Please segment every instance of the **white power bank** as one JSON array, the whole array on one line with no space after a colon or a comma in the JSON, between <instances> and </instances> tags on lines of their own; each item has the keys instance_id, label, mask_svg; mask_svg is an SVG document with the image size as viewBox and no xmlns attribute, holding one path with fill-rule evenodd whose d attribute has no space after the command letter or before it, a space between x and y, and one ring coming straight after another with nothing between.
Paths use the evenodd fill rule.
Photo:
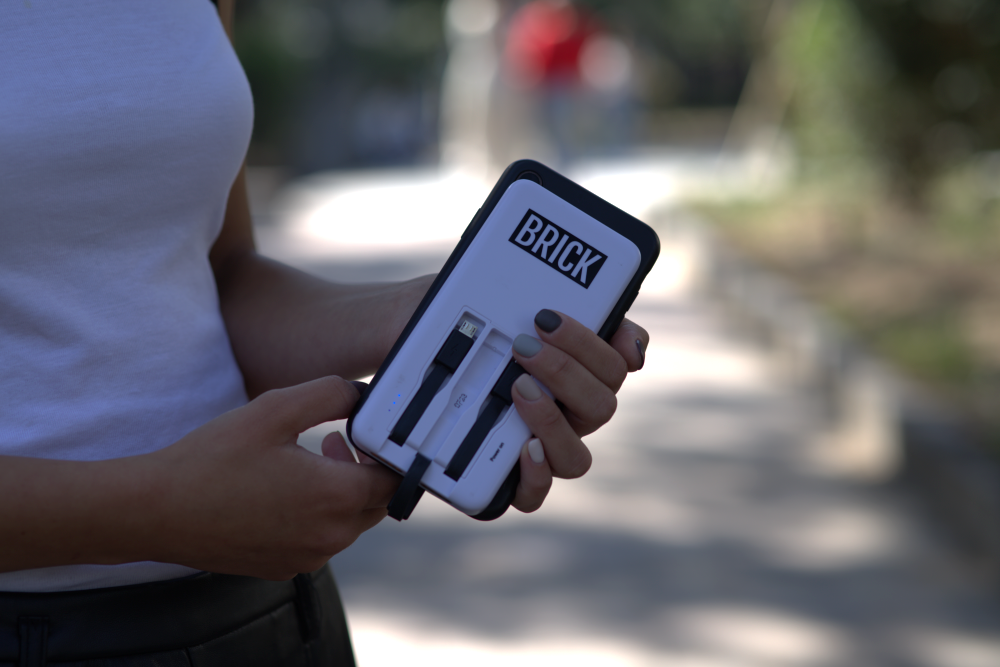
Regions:
<instances>
[{"instance_id":1,"label":"white power bank","mask_svg":"<svg viewBox=\"0 0 1000 667\"><path fill-rule=\"evenodd\" d=\"M518 334L536 335L532 318L544 308L561 311L608 338L614 332L658 253L658 241L651 229L536 162L522 161L510 166L475 219L351 416L347 432L355 446L405 476L389 510L392 517L406 519L425 489L469 515L485 519L498 517L513 498L519 453L531 434L510 402L510 384L524 371L512 360L511 345Z\"/></svg>"}]
</instances>

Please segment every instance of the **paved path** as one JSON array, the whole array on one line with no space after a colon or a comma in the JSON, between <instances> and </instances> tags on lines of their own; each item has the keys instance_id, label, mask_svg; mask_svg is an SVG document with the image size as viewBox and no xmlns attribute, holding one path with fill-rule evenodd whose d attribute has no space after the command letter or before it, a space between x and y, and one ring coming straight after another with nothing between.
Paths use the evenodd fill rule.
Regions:
<instances>
[{"instance_id":1,"label":"paved path","mask_svg":"<svg viewBox=\"0 0 1000 667\"><path fill-rule=\"evenodd\" d=\"M480 524L426 496L408 522L385 521L333 560L348 610L361 667L388 665L661 665L691 667L876 666L1000 667L1000 595L978 577L970 561L928 522L903 489L856 485L824 467L816 453L821 423L809 401L784 384L762 356L732 334L711 307L684 291L683 258L666 252L648 295L640 297L630 315L652 333L646 369L630 378L620 394L620 408L611 424L586 440L594 453L594 470L581 480L557 483L544 507L534 515L509 514L496 522ZM329 260L284 227L260 229L261 249L337 279L371 278L344 254ZM416 275L444 262L443 251L430 249L411 257L398 254L381 258L386 276ZM314 448L322 434L307 432L302 443Z\"/></svg>"}]
</instances>

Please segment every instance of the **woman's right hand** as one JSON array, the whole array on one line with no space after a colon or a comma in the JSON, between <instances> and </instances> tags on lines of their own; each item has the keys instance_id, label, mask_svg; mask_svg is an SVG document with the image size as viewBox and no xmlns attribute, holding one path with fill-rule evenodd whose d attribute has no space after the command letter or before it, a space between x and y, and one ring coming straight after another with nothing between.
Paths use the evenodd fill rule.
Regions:
<instances>
[{"instance_id":1,"label":"woman's right hand","mask_svg":"<svg viewBox=\"0 0 1000 667\"><path fill-rule=\"evenodd\" d=\"M386 507L401 478L376 462L356 463L341 435L329 434L323 444L324 457L296 445L300 432L324 422L347 417L360 395L354 386L340 378L330 376L285 389L266 392L248 404L216 418L169 447L144 456L150 486L147 499L153 508L148 525L147 544L154 544L155 560L180 564L214 572L248 575L269 579L287 579L299 573L315 570L386 516Z\"/></svg>"}]
</instances>

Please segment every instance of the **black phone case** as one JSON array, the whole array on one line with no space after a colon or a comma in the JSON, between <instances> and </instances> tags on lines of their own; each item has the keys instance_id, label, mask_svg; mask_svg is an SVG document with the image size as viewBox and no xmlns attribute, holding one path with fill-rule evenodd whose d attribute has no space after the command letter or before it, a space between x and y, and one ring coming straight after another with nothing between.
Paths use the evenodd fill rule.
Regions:
<instances>
[{"instance_id":1,"label":"black phone case","mask_svg":"<svg viewBox=\"0 0 1000 667\"><path fill-rule=\"evenodd\" d=\"M509 186L519 179L529 179L589 215L635 244L641 255L639 267L610 314L597 333L604 340L610 340L637 296L642 283L657 259L660 249L659 239L652 228L551 169L534 160L519 160L508 166L462 235L460 241L431 286L353 410L347 424L347 436L351 438L354 417L364 405L372 387L376 385L413 329L450 275L456 265ZM504 513L512 501L520 478L520 468L515 465L491 503L473 518L486 521L496 519Z\"/></svg>"}]
</instances>

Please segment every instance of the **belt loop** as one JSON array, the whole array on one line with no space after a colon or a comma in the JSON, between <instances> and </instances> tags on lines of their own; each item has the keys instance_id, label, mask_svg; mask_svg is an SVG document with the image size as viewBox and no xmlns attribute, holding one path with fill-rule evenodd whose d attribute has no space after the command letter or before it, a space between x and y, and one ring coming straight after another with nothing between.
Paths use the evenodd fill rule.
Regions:
<instances>
[{"instance_id":1,"label":"belt loop","mask_svg":"<svg viewBox=\"0 0 1000 667\"><path fill-rule=\"evenodd\" d=\"M46 660L49 620L48 616L19 616L18 621L20 646L18 667L45 667Z\"/></svg>"},{"instance_id":2,"label":"belt loop","mask_svg":"<svg viewBox=\"0 0 1000 667\"><path fill-rule=\"evenodd\" d=\"M319 634L320 618L319 602L316 590L312 580L313 576L311 573L302 573L295 576L293 580L296 590L295 605L299 622L300 631L302 636L303 642L307 643L317 638Z\"/></svg>"}]
</instances>

